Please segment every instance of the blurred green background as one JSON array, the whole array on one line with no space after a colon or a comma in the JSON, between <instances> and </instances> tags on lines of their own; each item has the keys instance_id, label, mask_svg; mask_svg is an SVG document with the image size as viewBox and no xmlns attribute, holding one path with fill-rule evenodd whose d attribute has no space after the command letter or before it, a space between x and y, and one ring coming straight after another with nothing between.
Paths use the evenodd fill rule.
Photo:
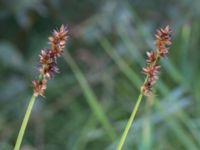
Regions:
<instances>
[{"instance_id":1,"label":"blurred green background","mask_svg":"<svg viewBox=\"0 0 200 150\"><path fill-rule=\"evenodd\" d=\"M99 1L87 0L0 0L0 150L9 150L13 148L29 99L32 94L31 81L38 76L37 68L39 51L48 46L47 39L54 29L63 24L68 25L70 36L64 57L58 61L60 72L49 82L45 97L37 99L25 134L22 146L22 150L114 150L126 124L139 93L139 89L144 78L141 69L145 65L146 51L154 49L154 34L157 28L170 25L173 31L173 44L170 50L169 57L161 61L162 66L160 78L155 87L156 96L143 99L133 125L128 135L124 150L131 150L135 149L142 150L200 150L200 31L200 0L194 0L148 0L144 1L138 0L105 0Z\"/></svg>"}]
</instances>

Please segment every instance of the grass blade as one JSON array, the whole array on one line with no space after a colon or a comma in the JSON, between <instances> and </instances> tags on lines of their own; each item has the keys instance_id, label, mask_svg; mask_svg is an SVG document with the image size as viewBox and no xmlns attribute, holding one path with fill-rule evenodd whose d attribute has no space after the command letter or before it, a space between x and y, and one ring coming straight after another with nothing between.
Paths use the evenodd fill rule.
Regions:
<instances>
[{"instance_id":1,"label":"grass blade","mask_svg":"<svg viewBox=\"0 0 200 150\"><path fill-rule=\"evenodd\" d=\"M105 114L101 106L97 100L97 99L91 88L88 83L83 74L79 68L74 60L68 52L65 52L64 55L64 60L68 63L75 75L79 83L85 97L94 114L95 114L97 118L105 129L109 136L112 141L114 141L116 139L116 135L114 130L111 124Z\"/></svg>"}]
</instances>

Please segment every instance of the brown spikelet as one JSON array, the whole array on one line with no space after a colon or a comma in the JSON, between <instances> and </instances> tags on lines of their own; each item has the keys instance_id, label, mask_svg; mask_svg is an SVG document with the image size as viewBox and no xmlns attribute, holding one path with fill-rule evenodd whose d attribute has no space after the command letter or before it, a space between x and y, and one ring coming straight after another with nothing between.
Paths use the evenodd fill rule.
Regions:
<instances>
[{"instance_id":1,"label":"brown spikelet","mask_svg":"<svg viewBox=\"0 0 200 150\"><path fill-rule=\"evenodd\" d=\"M150 64L154 62L157 58L157 52L148 52L146 53L147 55L147 61L146 59L147 64Z\"/></svg>"},{"instance_id":2,"label":"brown spikelet","mask_svg":"<svg viewBox=\"0 0 200 150\"><path fill-rule=\"evenodd\" d=\"M158 70L160 67L160 65L156 65L158 64L149 66L143 68L143 72L147 75L151 77L154 76L158 76L159 72Z\"/></svg>"},{"instance_id":3,"label":"brown spikelet","mask_svg":"<svg viewBox=\"0 0 200 150\"><path fill-rule=\"evenodd\" d=\"M156 39L155 43L156 43L155 45L158 50L160 55L162 56L166 56L168 54L168 50L167 46L171 45L171 30L168 25L167 27L166 25L166 27L162 29L162 27L159 31L158 29L157 32L155 35Z\"/></svg>"},{"instance_id":4,"label":"brown spikelet","mask_svg":"<svg viewBox=\"0 0 200 150\"><path fill-rule=\"evenodd\" d=\"M39 69L40 74L42 74L44 78L49 79L51 79L55 74L56 73L60 72L59 71L59 69L57 67L55 62L53 62L46 65L42 65L44 66L40 68Z\"/></svg>"},{"instance_id":5,"label":"brown spikelet","mask_svg":"<svg viewBox=\"0 0 200 150\"><path fill-rule=\"evenodd\" d=\"M160 57L163 57L167 55L169 50L167 46L171 45L171 30L168 25L164 28L159 29L161 30L157 30L157 32L155 36L156 37L155 46L157 50L156 51L148 52L147 53L147 58L146 63L147 61L147 66L143 68L143 72L146 76L146 79L144 83L141 88L141 93L146 96L150 95L152 93L152 89L157 80L159 76L159 70L161 66L157 63L159 61Z\"/></svg>"},{"instance_id":6,"label":"brown spikelet","mask_svg":"<svg viewBox=\"0 0 200 150\"><path fill-rule=\"evenodd\" d=\"M145 83L141 88L141 93L146 96L149 96L152 92L152 86L151 81L150 83L149 81Z\"/></svg>"},{"instance_id":7,"label":"brown spikelet","mask_svg":"<svg viewBox=\"0 0 200 150\"><path fill-rule=\"evenodd\" d=\"M63 25L62 25L59 30L54 30L53 35L49 37L49 43L51 47L52 52L55 57L60 57L65 47L66 40L68 39L68 32L67 28Z\"/></svg>"},{"instance_id":8,"label":"brown spikelet","mask_svg":"<svg viewBox=\"0 0 200 150\"><path fill-rule=\"evenodd\" d=\"M41 96L43 96L44 92L44 91L46 88L47 80L44 79L42 80L37 81L35 80L32 81L34 93L34 97L35 95L36 97L40 95Z\"/></svg>"},{"instance_id":9,"label":"brown spikelet","mask_svg":"<svg viewBox=\"0 0 200 150\"><path fill-rule=\"evenodd\" d=\"M43 96L44 92L44 91L46 88L47 81L52 78L55 74L56 73L58 73L57 63L56 62L57 58L61 56L65 47L66 41L68 38L68 31L66 27L67 26L62 25L59 30L55 30L53 31L53 35L49 37L49 40L50 48L45 49L41 50L41 52L39 55L39 69L40 76L38 80L36 80L32 81L34 94L35 96L39 96L39 95Z\"/></svg>"},{"instance_id":10,"label":"brown spikelet","mask_svg":"<svg viewBox=\"0 0 200 150\"><path fill-rule=\"evenodd\" d=\"M45 64L49 64L53 62L54 60L53 61L53 56L51 54L51 50L49 49L44 49L46 50L41 50L41 54L39 56L39 63L44 65Z\"/></svg>"}]
</instances>

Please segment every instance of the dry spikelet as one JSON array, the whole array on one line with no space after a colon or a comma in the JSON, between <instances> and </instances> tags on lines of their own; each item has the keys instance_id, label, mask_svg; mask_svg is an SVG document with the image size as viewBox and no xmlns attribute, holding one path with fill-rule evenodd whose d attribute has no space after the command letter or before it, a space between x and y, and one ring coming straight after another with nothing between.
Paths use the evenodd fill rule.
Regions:
<instances>
[{"instance_id":1,"label":"dry spikelet","mask_svg":"<svg viewBox=\"0 0 200 150\"><path fill-rule=\"evenodd\" d=\"M63 25L62 25L59 30L54 30L53 35L48 38L49 39L49 43L51 47L51 50L54 56L56 57L60 57L65 47L66 40L68 39L68 32L67 28Z\"/></svg>"},{"instance_id":2,"label":"dry spikelet","mask_svg":"<svg viewBox=\"0 0 200 150\"><path fill-rule=\"evenodd\" d=\"M46 86L47 80L44 79L42 80L37 81L35 80L32 81L34 93L34 97L35 95L36 97L40 95L41 96L43 96L44 92L46 88Z\"/></svg>"},{"instance_id":3,"label":"dry spikelet","mask_svg":"<svg viewBox=\"0 0 200 150\"><path fill-rule=\"evenodd\" d=\"M156 43L155 45L159 52L160 56L166 56L168 54L168 50L167 46L171 45L171 30L169 26L166 26L165 28L158 30L157 31L156 36L155 34L156 39L155 43Z\"/></svg>"}]
</instances>

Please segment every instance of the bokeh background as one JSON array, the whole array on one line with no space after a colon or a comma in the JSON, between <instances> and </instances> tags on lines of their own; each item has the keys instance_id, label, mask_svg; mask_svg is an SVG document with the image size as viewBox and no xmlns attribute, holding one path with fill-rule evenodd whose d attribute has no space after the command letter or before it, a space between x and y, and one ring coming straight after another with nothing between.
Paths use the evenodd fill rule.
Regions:
<instances>
[{"instance_id":1,"label":"bokeh background","mask_svg":"<svg viewBox=\"0 0 200 150\"><path fill-rule=\"evenodd\" d=\"M143 99L133 125L128 135L124 150L131 150L135 149L142 150L200 150L200 27L200 0L148 0L144 1L138 0L103 0L99 1L87 0L0 0L0 150L8 150L12 149L29 100L32 94L31 81L37 77L38 54L42 48L48 47L47 39L54 29L63 24L68 25L70 36L64 56L58 61L60 72L50 81L44 98L38 98L33 110L24 138L22 146L22 150L114 150L125 126L138 96L141 84L145 77L141 72L141 68L145 65L146 51L154 49L154 33L158 28L170 25L173 31L173 44L170 50L169 57L161 61L162 66L160 78L156 85L155 96Z\"/></svg>"}]
</instances>

